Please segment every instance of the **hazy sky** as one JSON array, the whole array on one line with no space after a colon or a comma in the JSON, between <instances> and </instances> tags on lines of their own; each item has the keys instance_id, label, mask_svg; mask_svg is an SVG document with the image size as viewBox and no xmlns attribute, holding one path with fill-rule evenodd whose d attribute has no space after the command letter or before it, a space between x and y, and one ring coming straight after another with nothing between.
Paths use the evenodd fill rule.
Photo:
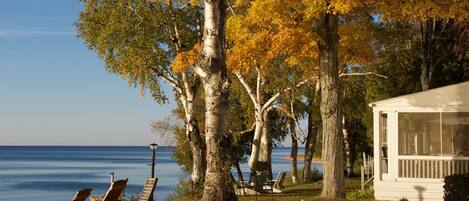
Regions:
<instances>
[{"instance_id":1,"label":"hazy sky","mask_svg":"<svg viewBox=\"0 0 469 201\"><path fill-rule=\"evenodd\" d=\"M106 71L103 66L103 62L76 37L74 23L82 6L78 0L17 0L13 1L3 1L0 10L0 145L146 145L155 140L149 129L149 122L163 118L169 115L174 103L167 105L157 105L149 94L141 98L137 89L128 86L127 82L119 77Z\"/></svg>"}]
</instances>

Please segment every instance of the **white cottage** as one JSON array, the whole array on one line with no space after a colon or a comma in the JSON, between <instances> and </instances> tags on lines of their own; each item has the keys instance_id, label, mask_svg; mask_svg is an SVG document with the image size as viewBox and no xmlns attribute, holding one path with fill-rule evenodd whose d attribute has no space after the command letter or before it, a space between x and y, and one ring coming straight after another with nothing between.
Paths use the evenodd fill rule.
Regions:
<instances>
[{"instance_id":1,"label":"white cottage","mask_svg":"<svg viewBox=\"0 0 469 201\"><path fill-rule=\"evenodd\" d=\"M443 179L446 175L469 172L469 82L461 83L389 99L371 103L370 105L373 109L374 129L374 181L375 199L380 200L397 200L404 198L421 201L434 200L443 200L444 191L443 186Z\"/></svg>"}]
</instances>

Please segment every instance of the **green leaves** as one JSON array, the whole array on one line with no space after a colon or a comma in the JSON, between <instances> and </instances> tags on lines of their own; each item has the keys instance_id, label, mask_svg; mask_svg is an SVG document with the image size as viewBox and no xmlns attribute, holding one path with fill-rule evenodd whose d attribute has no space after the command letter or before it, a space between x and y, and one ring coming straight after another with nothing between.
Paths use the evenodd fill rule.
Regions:
<instances>
[{"instance_id":1,"label":"green leaves","mask_svg":"<svg viewBox=\"0 0 469 201\"><path fill-rule=\"evenodd\" d=\"M171 70L170 65L176 54L174 31L177 27L183 47L192 48L197 38L196 30L198 10L190 5L174 3L170 5L163 1L127 0L117 0L113 1L103 0L90 0L85 2L84 8L76 24L79 37L105 61L105 66L108 71L120 75L124 79L128 80L129 84L143 90L148 89L158 102L164 102L166 98L163 93L157 78L163 76L176 76Z\"/></svg>"}]
</instances>

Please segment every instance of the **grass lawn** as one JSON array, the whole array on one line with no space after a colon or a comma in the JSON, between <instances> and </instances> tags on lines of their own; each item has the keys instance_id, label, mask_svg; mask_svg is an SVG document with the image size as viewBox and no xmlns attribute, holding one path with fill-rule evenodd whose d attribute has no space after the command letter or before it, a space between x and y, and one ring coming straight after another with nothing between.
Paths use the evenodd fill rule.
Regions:
<instances>
[{"instance_id":1,"label":"grass lawn","mask_svg":"<svg viewBox=\"0 0 469 201\"><path fill-rule=\"evenodd\" d=\"M239 201L301 201L314 201L327 200L319 197L321 192L322 186L318 183L304 184L294 185L290 183L290 179L287 178L284 183L285 187L282 194L266 194L246 196L238 196ZM360 189L360 178L354 178L350 179L346 179L346 189L348 195L351 192L356 191ZM194 201L200 199L200 198L192 196L193 197L180 197L174 200L181 201ZM354 200L367 201L374 201L374 199L356 199ZM328 200L331 201L339 201L337 200Z\"/></svg>"},{"instance_id":2,"label":"grass lawn","mask_svg":"<svg viewBox=\"0 0 469 201\"><path fill-rule=\"evenodd\" d=\"M317 183L311 184L305 184L297 185L287 184L282 194L273 194L273 197L271 194L252 196L238 196L239 201L268 201L272 200L279 201L311 201L326 200L319 197L321 190L321 185ZM358 190L360 187L360 178L355 178L351 179L346 179L346 188L347 192ZM375 199L366 199L362 201L372 201Z\"/></svg>"}]
</instances>

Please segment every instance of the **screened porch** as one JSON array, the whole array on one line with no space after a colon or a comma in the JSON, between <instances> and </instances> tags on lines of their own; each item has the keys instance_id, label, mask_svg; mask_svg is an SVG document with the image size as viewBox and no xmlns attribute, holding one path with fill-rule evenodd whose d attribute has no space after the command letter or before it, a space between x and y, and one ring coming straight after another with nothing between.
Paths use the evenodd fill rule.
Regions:
<instances>
[{"instance_id":1,"label":"screened porch","mask_svg":"<svg viewBox=\"0 0 469 201\"><path fill-rule=\"evenodd\" d=\"M413 113L399 112L398 117L398 178L417 178L440 179L448 175L469 172L469 112L427 112ZM386 148L383 147L384 153ZM385 164L383 168L387 168Z\"/></svg>"}]
</instances>

